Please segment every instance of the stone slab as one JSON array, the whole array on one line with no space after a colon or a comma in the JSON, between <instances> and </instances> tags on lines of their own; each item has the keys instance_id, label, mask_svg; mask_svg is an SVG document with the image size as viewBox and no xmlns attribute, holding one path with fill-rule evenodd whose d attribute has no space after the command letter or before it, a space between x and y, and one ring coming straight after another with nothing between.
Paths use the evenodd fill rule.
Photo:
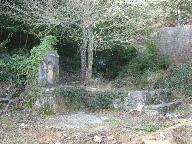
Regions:
<instances>
[{"instance_id":1,"label":"stone slab","mask_svg":"<svg viewBox=\"0 0 192 144\"><path fill-rule=\"evenodd\" d=\"M167 103L171 102L172 98L171 99L171 94L168 90L162 89L158 89L160 90L148 91L150 90L139 91L129 92L127 96L123 98L115 99L113 103L114 108L130 109L142 109L142 107L149 105L156 105L160 104Z\"/></svg>"},{"instance_id":2,"label":"stone slab","mask_svg":"<svg viewBox=\"0 0 192 144\"><path fill-rule=\"evenodd\" d=\"M165 115L167 113L171 112L180 105L183 103L180 101L174 101L176 102L164 103L165 104L152 105L144 106L144 110L146 113L153 114L161 114Z\"/></svg>"}]
</instances>

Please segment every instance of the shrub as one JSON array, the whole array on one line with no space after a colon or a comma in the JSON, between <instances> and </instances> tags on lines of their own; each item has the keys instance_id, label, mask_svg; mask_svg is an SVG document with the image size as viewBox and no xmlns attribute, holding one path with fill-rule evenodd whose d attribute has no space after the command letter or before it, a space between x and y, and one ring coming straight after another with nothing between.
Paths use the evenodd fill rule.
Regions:
<instances>
[{"instance_id":1,"label":"shrub","mask_svg":"<svg viewBox=\"0 0 192 144\"><path fill-rule=\"evenodd\" d=\"M127 93L122 92L106 91L87 91L85 88L76 86L61 86L56 89L55 90L55 96L58 97L63 97L67 106L70 108L72 105L73 107L73 109L79 109L82 107L86 107L93 110L99 110L104 109L113 108L113 101L118 98L122 98L128 95L127 94Z\"/></svg>"},{"instance_id":2,"label":"shrub","mask_svg":"<svg viewBox=\"0 0 192 144\"><path fill-rule=\"evenodd\" d=\"M55 37L51 36L46 36L48 37L43 38L39 46L35 47L31 50L31 56L29 57L25 56L27 55L16 54L12 54L12 55L4 53L2 54L0 54L0 80L12 82L18 84L22 84L26 82L26 80L29 81L33 81L36 79L36 75L38 70L39 65L43 60L47 53L49 49L53 48L53 47L57 41Z\"/></svg>"},{"instance_id":3,"label":"shrub","mask_svg":"<svg viewBox=\"0 0 192 144\"><path fill-rule=\"evenodd\" d=\"M103 91L105 92L99 91L101 92L97 91L99 92L95 92L91 94L94 96L94 100L92 100L91 104L91 108L95 110L106 109L113 108L113 103L115 99L120 98L122 98L128 95L127 94L126 92L110 91Z\"/></svg>"},{"instance_id":4,"label":"shrub","mask_svg":"<svg viewBox=\"0 0 192 144\"><path fill-rule=\"evenodd\" d=\"M58 97L63 97L65 101L67 106L69 107L73 105L75 107L73 108L80 109L82 107L87 106L86 98L88 95L87 91L83 88L76 86L60 86L62 87L58 87L55 91L55 96Z\"/></svg>"},{"instance_id":5,"label":"shrub","mask_svg":"<svg viewBox=\"0 0 192 144\"><path fill-rule=\"evenodd\" d=\"M167 88L171 90L172 91L176 91L178 94L178 92L184 96L192 96L192 88L191 90L192 84L192 68L191 64L183 64L179 66L174 66L170 67L167 71L167 75L166 77L162 77L159 79L157 79L155 84L154 87L159 88Z\"/></svg>"},{"instance_id":6,"label":"shrub","mask_svg":"<svg viewBox=\"0 0 192 144\"><path fill-rule=\"evenodd\" d=\"M42 115L49 116L54 115L54 113L52 109L47 105L44 106L44 107L40 109L40 113L44 114Z\"/></svg>"},{"instance_id":7,"label":"shrub","mask_svg":"<svg viewBox=\"0 0 192 144\"><path fill-rule=\"evenodd\" d=\"M25 72L25 68L27 64L27 60L26 62L27 57L24 55L17 54L13 54L12 56L8 54L1 54L0 56L1 62L1 66L0 64L1 72L0 70L1 75L0 76L0 80L4 81L13 82L11 83L21 84L25 82L26 78Z\"/></svg>"},{"instance_id":8,"label":"shrub","mask_svg":"<svg viewBox=\"0 0 192 144\"><path fill-rule=\"evenodd\" d=\"M170 61L168 57L169 56L161 56L158 60L158 68L161 69L168 69L170 65Z\"/></svg>"},{"instance_id":9,"label":"shrub","mask_svg":"<svg viewBox=\"0 0 192 144\"><path fill-rule=\"evenodd\" d=\"M22 95L25 99L24 105L25 107L30 109L31 108L33 107L34 103L37 99L37 98L42 96L43 95L43 91L41 87L38 85L29 85L25 88L27 89L22 93Z\"/></svg>"},{"instance_id":10,"label":"shrub","mask_svg":"<svg viewBox=\"0 0 192 144\"><path fill-rule=\"evenodd\" d=\"M184 65L177 66L173 66L170 70L170 74L169 78L165 82L167 86L168 87L173 90L178 90L185 95L187 95L192 96L192 65L190 64L182 64Z\"/></svg>"},{"instance_id":11,"label":"shrub","mask_svg":"<svg viewBox=\"0 0 192 144\"><path fill-rule=\"evenodd\" d=\"M100 51L97 52L94 59L94 67L96 70L96 72L100 72L104 78L111 79L115 78L125 65L131 61L137 54L137 53L136 49L132 46L125 47L117 45L116 44L113 48L109 49L107 49Z\"/></svg>"},{"instance_id":12,"label":"shrub","mask_svg":"<svg viewBox=\"0 0 192 144\"><path fill-rule=\"evenodd\" d=\"M112 92L96 92L95 94L94 92L95 98L92 102L91 106L92 108L97 110L98 109L107 109L112 107L113 101L116 96L116 94Z\"/></svg>"},{"instance_id":13,"label":"shrub","mask_svg":"<svg viewBox=\"0 0 192 144\"><path fill-rule=\"evenodd\" d=\"M147 132L155 132L157 129L156 125L152 122L150 121L144 121L142 125L143 130Z\"/></svg>"},{"instance_id":14,"label":"shrub","mask_svg":"<svg viewBox=\"0 0 192 144\"><path fill-rule=\"evenodd\" d=\"M169 66L170 65L168 57L164 56L159 56L159 59L157 56L157 49L154 43L149 41L150 42L146 42L144 52L143 52L133 59L125 68L126 73L136 76L140 76L139 77L143 74L147 73L148 72L152 72L156 71L160 69L167 69Z\"/></svg>"}]
</instances>

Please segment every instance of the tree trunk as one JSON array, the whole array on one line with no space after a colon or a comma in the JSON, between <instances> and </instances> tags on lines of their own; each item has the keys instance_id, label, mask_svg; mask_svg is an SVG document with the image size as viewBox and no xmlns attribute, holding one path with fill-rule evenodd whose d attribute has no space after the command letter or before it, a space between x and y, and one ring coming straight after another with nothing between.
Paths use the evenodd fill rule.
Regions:
<instances>
[{"instance_id":1,"label":"tree trunk","mask_svg":"<svg viewBox=\"0 0 192 144\"><path fill-rule=\"evenodd\" d=\"M178 5L177 8L177 26L180 26L182 22L181 14L180 5Z\"/></svg>"},{"instance_id":2,"label":"tree trunk","mask_svg":"<svg viewBox=\"0 0 192 144\"><path fill-rule=\"evenodd\" d=\"M92 71L93 59L93 55L94 41L93 33L91 28L90 26L87 30L88 36L88 59L87 63L88 65L86 79L87 77L87 81L90 81L92 77Z\"/></svg>"},{"instance_id":3,"label":"tree trunk","mask_svg":"<svg viewBox=\"0 0 192 144\"><path fill-rule=\"evenodd\" d=\"M86 36L87 34L86 29L83 29L83 42L80 48L81 60L81 81L82 83L85 82L86 78L87 64L87 53L86 55L87 51L87 41L88 43Z\"/></svg>"},{"instance_id":4,"label":"tree trunk","mask_svg":"<svg viewBox=\"0 0 192 144\"><path fill-rule=\"evenodd\" d=\"M84 83L84 82L86 83L90 81L92 77L92 73L93 57L94 40L94 36L91 28L90 26L88 27L83 28L83 42L81 48L80 46L81 60L81 82Z\"/></svg>"}]
</instances>

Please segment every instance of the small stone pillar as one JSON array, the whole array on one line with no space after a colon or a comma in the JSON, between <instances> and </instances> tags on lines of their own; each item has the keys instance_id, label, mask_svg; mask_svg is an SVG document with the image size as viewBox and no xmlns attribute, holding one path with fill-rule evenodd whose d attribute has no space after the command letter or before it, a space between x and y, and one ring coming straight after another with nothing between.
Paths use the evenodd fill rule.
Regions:
<instances>
[{"instance_id":1,"label":"small stone pillar","mask_svg":"<svg viewBox=\"0 0 192 144\"><path fill-rule=\"evenodd\" d=\"M43 61L40 65L39 68L38 77L38 81L40 85L40 86L45 87L53 87L58 84L59 78L59 56L56 51L50 50L47 55Z\"/></svg>"},{"instance_id":2,"label":"small stone pillar","mask_svg":"<svg viewBox=\"0 0 192 144\"><path fill-rule=\"evenodd\" d=\"M42 62L39 67L38 75L37 80L38 78L38 82L42 90L43 94L41 97L37 98L37 100L35 104L37 108L42 108L40 107L48 106L53 109L54 109L55 106L56 108L56 104L53 92L54 92L55 86L58 84L59 80L59 56L56 51L50 50L47 54L43 61Z\"/></svg>"}]
</instances>

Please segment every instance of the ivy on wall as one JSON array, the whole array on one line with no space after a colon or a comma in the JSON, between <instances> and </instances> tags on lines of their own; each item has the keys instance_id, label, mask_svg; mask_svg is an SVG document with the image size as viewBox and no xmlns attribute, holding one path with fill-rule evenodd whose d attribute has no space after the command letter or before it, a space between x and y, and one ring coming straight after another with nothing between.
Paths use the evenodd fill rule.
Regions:
<instances>
[{"instance_id":1,"label":"ivy on wall","mask_svg":"<svg viewBox=\"0 0 192 144\"><path fill-rule=\"evenodd\" d=\"M35 81L36 79L36 75L38 71L38 68L40 64L43 60L47 54L48 51L53 48L57 41L56 37L49 35L51 36L47 36L42 39L39 46L31 48L30 55L28 58L26 55L16 54L11 55L9 54L1 54L0 57L0 80L12 82L17 84L21 84L26 83L28 84Z\"/></svg>"},{"instance_id":2,"label":"ivy on wall","mask_svg":"<svg viewBox=\"0 0 192 144\"><path fill-rule=\"evenodd\" d=\"M47 36L42 39L40 45L36 47L33 48L30 53L31 53L31 56L27 59L27 63L25 71L27 76L27 80L32 80L37 77L36 76L38 69L39 66L47 54L47 52L51 49L53 49L53 47L57 42L57 41L56 37L49 35L51 36Z\"/></svg>"}]
</instances>

